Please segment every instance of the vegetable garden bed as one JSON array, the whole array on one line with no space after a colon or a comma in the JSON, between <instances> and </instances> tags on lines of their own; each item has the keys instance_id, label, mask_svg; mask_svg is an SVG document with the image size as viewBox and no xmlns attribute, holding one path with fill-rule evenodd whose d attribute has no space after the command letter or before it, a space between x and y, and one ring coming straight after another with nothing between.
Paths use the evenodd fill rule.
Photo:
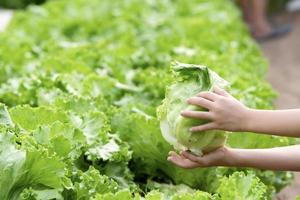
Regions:
<instances>
[{"instance_id":1,"label":"vegetable garden bed","mask_svg":"<svg viewBox=\"0 0 300 200\"><path fill-rule=\"evenodd\" d=\"M272 89L264 79L267 64L256 44L250 37L247 29L240 19L240 14L231 1L217 0L210 1L198 0L146 0L142 2L138 0L75 0L71 1L61 0L48 2L42 6L31 6L23 11L17 11L11 23L5 32L0 35L0 102L0 158L0 199L141 199L221 199L225 200L240 199L270 199L275 192L287 184L292 178L290 173L230 168L218 168L187 170L179 169L166 161L167 152L173 148L162 138L156 116L156 108L160 105L165 93L165 86L173 80L168 67L173 60L188 63L194 63L207 65L231 83L231 93L248 106L263 109L272 108L272 102L276 96ZM292 144L293 140L281 137L259 135L252 133L238 133L229 135L228 144L233 147L254 148L265 148Z\"/></svg>"}]
</instances>

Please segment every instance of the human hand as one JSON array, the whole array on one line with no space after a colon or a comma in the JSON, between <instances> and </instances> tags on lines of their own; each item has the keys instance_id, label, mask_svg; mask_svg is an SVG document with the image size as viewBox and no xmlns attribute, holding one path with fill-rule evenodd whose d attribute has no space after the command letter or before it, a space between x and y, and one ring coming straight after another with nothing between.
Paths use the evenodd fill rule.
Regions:
<instances>
[{"instance_id":1,"label":"human hand","mask_svg":"<svg viewBox=\"0 0 300 200\"><path fill-rule=\"evenodd\" d=\"M225 147L221 147L209 153L202 156L196 156L186 151L182 152L178 155L177 153L173 151L169 152L168 161L178 166L183 168L190 169L200 167L214 167L218 166L237 167L248 167L266 170L295 171L300 171L300 159L299 155L300 145L294 145L290 146L261 149L237 149Z\"/></svg>"},{"instance_id":2,"label":"human hand","mask_svg":"<svg viewBox=\"0 0 300 200\"><path fill-rule=\"evenodd\" d=\"M167 160L176 165L183 168L190 169L199 167L203 167L224 166L229 166L233 165L233 156L231 156L231 149L227 147L221 147L209 153L202 156L196 156L191 153L187 151L183 151L178 154L174 151L170 151Z\"/></svg>"},{"instance_id":3,"label":"human hand","mask_svg":"<svg viewBox=\"0 0 300 200\"><path fill-rule=\"evenodd\" d=\"M196 97L192 97L187 100L188 103L193 105L200 106L207 109L209 111L184 111L180 113L184 117L196 119L205 119L211 121L205 124L193 127L191 129L192 132L198 132L210 130L214 129L232 131L236 131L247 130L248 121L248 117L250 109L245 106L227 92L219 87L215 87L213 92L203 92L199 93Z\"/></svg>"}]
</instances>

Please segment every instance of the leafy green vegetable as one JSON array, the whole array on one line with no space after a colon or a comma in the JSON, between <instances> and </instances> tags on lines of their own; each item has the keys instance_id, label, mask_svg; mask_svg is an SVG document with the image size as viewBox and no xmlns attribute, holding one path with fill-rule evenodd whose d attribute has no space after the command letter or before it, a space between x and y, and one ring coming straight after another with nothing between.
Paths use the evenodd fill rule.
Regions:
<instances>
[{"instance_id":1,"label":"leafy green vegetable","mask_svg":"<svg viewBox=\"0 0 300 200\"><path fill-rule=\"evenodd\" d=\"M180 63L176 62L171 67L175 75L175 82L167 88L166 97L163 101L163 103L158 109L158 116L162 133L165 139L177 149L180 150L188 150L197 155L201 155L224 145L226 138L226 133L223 131L209 131L199 134L193 134L188 130L193 126L200 125L205 123L208 121L202 120L188 119L181 116L180 112L184 110L205 110L198 107L189 105L185 101L190 97L195 96L200 92L213 90L213 86L225 87L229 84L215 73L204 66Z\"/></svg>"},{"instance_id":2,"label":"leafy green vegetable","mask_svg":"<svg viewBox=\"0 0 300 200\"><path fill-rule=\"evenodd\" d=\"M116 192L118 189L118 184L114 181L109 178L110 177L100 175L99 171L95 170L97 169L90 168L89 170L83 173L79 176L80 180L80 182L79 183L75 183L74 187L77 194L77 199L89 199L86 197L93 196L96 194L102 194L110 192Z\"/></svg>"},{"instance_id":3,"label":"leafy green vegetable","mask_svg":"<svg viewBox=\"0 0 300 200\"><path fill-rule=\"evenodd\" d=\"M235 173L229 177L224 177L221 181L221 183L217 191L219 191L218 192L222 198L222 200L230 200L234 199L239 200L247 200L258 199L260 200L267 199L265 195L266 193L266 186L262 183L261 183L259 179L254 176L256 175L249 173L251 174L246 175L241 172L237 172Z\"/></svg>"},{"instance_id":4,"label":"leafy green vegetable","mask_svg":"<svg viewBox=\"0 0 300 200\"><path fill-rule=\"evenodd\" d=\"M149 0L141 2L140 0L72 0L49 1L41 6L30 6L24 10L16 11L13 19L6 31L0 34L0 103L0 130L1 141L0 154L0 199L7 199L8 194L20 199L183 199L215 199L229 197L236 192L218 188L232 184L240 186L242 181L249 182L242 191L255 191L262 184L256 180L258 176L267 188L266 194L259 189L257 193L269 198L278 190L289 183L292 177L289 173L281 172L250 170L255 175L229 176L245 169L229 168L215 168L186 170L178 168L166 161L167 152L174 148L164 140L160 130L160 122L156 116L156 110L165 96L165 88L173 84L179 86L189 84L199 87L194 81L202 79L197 75L206 72L196 68L192 74L189 68L172 73L168 67L172 60L179 60L184 63L202 63L207 66L211 66L211 71L205 70L210 78L212 69L231 83L231 93L249 107L267 109L272 108L272 103L276 95L264 78L266 70L266 62L256 44L249 36L248 29L241 21L239 12L231 1L217 0L208 1L200 0ZM250 133L228 134L227 145L242 148L264 148L293 144L293 139ZM174 99L171 89L165 98L182 100L190 96L184 91ZM177 104L176 109L190 109L184 104ZM146 188L146 184L155 180L155 186ZM185 120L181 119L180 128L187 127ZM214 85L208 81L206 91ZM176 189L189 191L181 193L174 192ZM187 141L187 137L182 137L181 142ZM188 79L180 80L182 75ZM220 132L222 142L224 133Z\"/></svg>"},{"instance_id":5,"label":"leafy green vegetable","mask_svg":"<svg viewBox=\"0 0 300 200\"><path fill-rule=\"evenodd\" d=\"M0 166L1 170L0 176L1 180L0 185L1 190L0 197L2 199L19 199L22 192L25 188L31 187L38 191L52 190L58 189L62 190L62 178L65 172L64 169L64 163L61 162L58 157L53 155L49 155L47 149L41 148L37 149L35 148L31 148L17 149L14 143L13 138L10 132L5 132L0 134ZM55 198L52 195L51 198Z\"/></svg>"},{"instance_id":6,"label":"leafy green vegetable","mask_svg":"<svg viewBox=\"0 0 300 200\"><path fill-rule=\"evenodd\" d=\"M0 6L6 7L9 8L23 8L30 4L40 4L45 2L47 0L1 0L0 2Z\"/></svg>"}]
</instances>

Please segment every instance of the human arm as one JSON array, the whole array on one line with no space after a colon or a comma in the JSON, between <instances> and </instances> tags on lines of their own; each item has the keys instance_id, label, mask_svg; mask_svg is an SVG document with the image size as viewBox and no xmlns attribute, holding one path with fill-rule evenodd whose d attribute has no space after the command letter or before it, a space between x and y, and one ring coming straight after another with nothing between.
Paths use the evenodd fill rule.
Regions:
<instances>
[{"instance_id":1,"label":"human arm","mask_svg":"<svg viewBox=\"0 0 300 200\"><path fill-rule=\"evenodd\" d=\"M267 170L297 171L300 171L300 158L299 154L300 150L300 145L295 145L293 146L281 147L265 149L234 149L226 147L222 147L218 149L203 156L196 156L186 151L184 151L179 154L172 151L169 153L168 160L169 161L178 166L184 168L211 167L217 166L240 167L248 167Z\"/></svg>"},{"instance_id":2,"label":"human arm","mask_svg":"<svg viewBox=\"0 0 300 200\"><path fill-rule=\"evenodd\" d=\"M207 119L212 121L206 124L191 128L191 132L198 132L215 129L233 131L245 131L262 133L276 135L295 137L300 137L300 109L282 110L257 110L248 108L241 103L224 90L216 87L213 92L203 92L195 97L188 99L188 103L194 105L203 107L209 110L208 112L202 111L183 111L181 116L198 119ZM202 133L194 133L198 135Z\"/></svg>"}]
</instances>

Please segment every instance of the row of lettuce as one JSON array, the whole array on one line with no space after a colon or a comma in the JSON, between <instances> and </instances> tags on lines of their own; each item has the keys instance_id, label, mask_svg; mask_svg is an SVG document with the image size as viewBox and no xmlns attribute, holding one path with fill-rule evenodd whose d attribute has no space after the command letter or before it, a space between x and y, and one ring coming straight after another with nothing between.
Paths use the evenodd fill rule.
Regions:
<instances>
[{"instance_id":1,"label":"row of lettuce","mask_svg":"<svg viewBox=\"0 0 300 200\"><path fill-rule=\"evenodd\" d=\"M247 29L240 20L240 14L231 1L215 0L211 1L197 0L146 0L142 3L138 0L88 0L61 1L50 1L42 6L31 6L26 10L16 12L11 24L0 36L0 143L0 199L155 199L220 199L224 200L239 199L269 199L292 179L291 174L286 172L261 171L252 169L217 168L186 170L175 167L166 161L167 153L173 148L162 138L156 116L156 109L165 95L165 88L173 79L169 69L170 62L174 60L189 63L199 63L207 65L231 82L231 93L250 107L266 109L272 107L272 102L276 95L265 81L266 63L256 45L249 36ZM229 136L228 145L241 148L264 148L287 145L293 143L292 139L248 133L236 133Z\"/></svg>"},{"instance_id":2,"label":"row of lettuce","mask_svg":"<svg viewBox=\"0 0 300 200\"><path fill-rule=\"evenodd\" d=\"M12 9L19 9L24 8L29 5L34 4L38 4L38 5L43 3L47 0L0 0L0 7Z\"/></svg>"}]
</instances>

